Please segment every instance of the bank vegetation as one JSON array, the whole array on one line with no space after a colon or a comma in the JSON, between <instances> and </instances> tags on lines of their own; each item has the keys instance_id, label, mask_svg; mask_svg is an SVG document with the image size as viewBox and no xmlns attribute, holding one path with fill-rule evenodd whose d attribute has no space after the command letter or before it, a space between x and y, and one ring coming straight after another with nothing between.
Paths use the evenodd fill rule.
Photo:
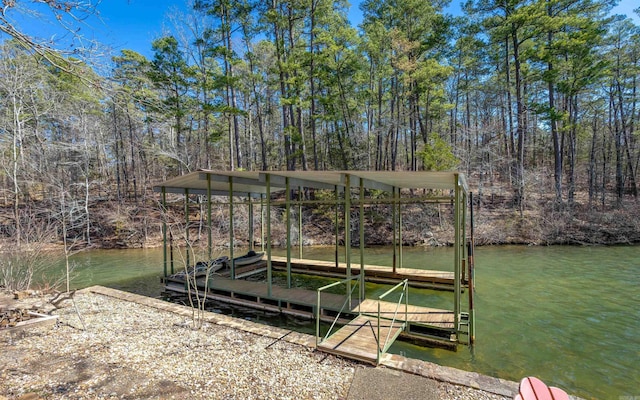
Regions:
<instances>
[{"instance_id":1,"label":"bank vegetation","mask_svg":"<svg viewBox=\"0 0 640 400\"><path fill-rule=\"evenodd\" d=\"M34 247L63 246L66 253L94 247L135 247L159 245L161 218L153 184L201 168L227 170L459 170L467 175L475 198L477 244L623 244L639 242L638 168L640 163L638 90L640 71L640 28L629 18L610 15L612 3L602 0L515 1L508 4L490 0L478 0L467 3L460 18L445 13L445 2L403 1L362 1L362 23L356 28L347 20L347 3L321 0L308 3L277 1L195 1L185 14L172 13L166 33L150 44L151 58L126 48L100 65L59 53L8 25L5 17L17 10L10 5L3 9L0 61L0 234L2 251L20 254ZM424 207L404 219L407 245L447 245L451 236L438 211ZM303 216L308 244L325 244L333 223L321 210L306 210ZM366 227L371 244L389 244L391 227L375 221L389 210L371 210ZM226 227L220 218L218 240L224 244ZM57 8L56 21L68 18L65 8Z\"/></svg>"}]
</instances>

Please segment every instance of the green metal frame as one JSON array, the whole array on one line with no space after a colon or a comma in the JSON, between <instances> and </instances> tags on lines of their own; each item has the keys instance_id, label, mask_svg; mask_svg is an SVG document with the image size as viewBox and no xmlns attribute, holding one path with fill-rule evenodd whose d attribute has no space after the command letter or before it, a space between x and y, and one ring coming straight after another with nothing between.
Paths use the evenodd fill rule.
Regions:
<instances>
[{"instance_id":1,"label":"green metal frame","mask_svg":"<svg viewBox=\"0 0 640 400\"><path fill-rule=\"evenodd\" d=\"M267 174L266 179L266 195L265 193L266 200L266 234L267 244L266 248L267 256L267 294L270 298L272 295L272 254L271 231L271 175Z\"/></svg>"},{"instance_id":2,"label":"green metal frame","mask_svg":"<svg viewBox=\"0 0 640 400\"><path fill-rule=\"evenodd\" d=\"M287 259L286 263L287 277L287 288L291 288L292 283L291 274L291 191L290 180L287 176L285 179L285 210L286 232L286 253Z\"/></svg>"},{"instance_id":3,"label":"green metal frame","mask_svg":"<svg viewBox=\"0 0 640 400\"><path fill-rule=\"evenodd\" d=\"M163 186L161 193L162 220L163 249L163 269L164 277L168 277L168 266L167 243L167 232L166 209L166 190Z\"/></svg>"},{"instance_id":4,"label":"green metal frame","mask_svg":"<svg viewBox=\"0 0 640 400\"><path fill-rule=\"evenodd\" d=\"M408 279L405 279L383 294L378 297L377 329L377 363L379 363L381 356L387 352L401 331L400 331L392 337L390 336L395 322L397 318L398 310L404 298L405 304L405 315L404 322L400 325L402 326L401 330L406 331L408 324ZM380 346L381 340L380 332L381 322L381 301L389 295L400 288L402 288L402 293L396 305L393 318L391 321L390 329L388 334L382 347Z\"/></svg>"},{"instance_id":5,"label":"green metal frame","mask_svg":"<svg viewBox=\"0 0 640 400\"><path fill-rule=\"evenodd\" d=\"M185 218L185 245L187 246L186 257L186 263L185 268L188 268L190 264L190 251L189 253L190 248L189 243L190 237L189 233L190 229L189 202L189 189L185 188L184 190L185 202L184 206Z\"/></svg>"},{"instance_id":6,"label":"green metal frame","mask_svg":"<svg viewBox=\"0 0 640 400\"><path fill-rule=\"evenodd\" d=\"M228 180L229 188L229 251L230 255L229 258L231 279L234 280L236 277L235 271L234 250L234 239L235 235L234 228L234 184L233 177L229 176Z\"/></svg>"},{"instance_id":7,"label":"green metal frame","mask_svg":"<svg viewBox=\"0 0 640 400\"><path fill-rule=\"evenodd\" d=\"M300 176L285 172L261 172L259 183L263 186L260 192L260 202L262 221L260 228L261 248L266 252L267 264L267 295L272 296L273 271L272 267L271 208L275 206L284 206L286 213L287 288L292 286L291 248L294 244L292 240L292 207L297 206L299 259L303 257L303 207L325 204L335 206L335 263L337 267L341 257L339 245L341 234L340 230L344 229L344 260L346 267L347 300L349 301L353 292L352 281L357 279L360 289L357 296L360 300L365 298L365 216L365 205L388 204L391 208L392 219L393 273L403 266L403 205L416 203L453 204L454 224L454 292L453 296L454 328L459 342L461 334L468 334L470 344L475 341L475 311L473 301L473 238L467 242L468 204L472 203L472 198L468 195L465 181L461 174L455 173L451 175L455 182L447 187L453 188L451 197L437 191L433 197L426 194L417 197L403 198L401 190L403 183L380 183L368 172L340 172L341 183L328 183L313 180L315 176L302 171ZM205 171L200 174L206 177L206 193L185 187L183 191L186 228L185 239L189 244L189 194L206 194L208 201L207 209L208 231L208 256L212 259L212 196L224 193L219 184L226 181L226 191L228 198L230 259L234 259L234 218L235 206L247 204L249 209L249 245L252 250L254 246L254 192L247 192L248 199L238 198L237 187L243 187L250 179L239 173L209 173ZM351 220L353 211L359 212L359 255L360 273L357 277L352 276ZM162 232L164 244L163 259L163 270L165 277L169 275L169 263L173 274L173 262L168 260L167 243L171 234L166 216L162 222ZM305 200L303 194L306 187L334 189L333 199L315 200ZM468 271L469 286L468 313L463 312L462 303L463 282ZM172 186L159 186L163 211L167 209L167 193L181 193ZM274 188L287 191L284 200L273 201L270 196ZM388 194L380 198L367 198L367 189L381 190ZM231 261L231 276L235 279L235 263ZM298 197L294 198L291 191L294 186L298 188ZM465 333L461 326L468 324L468 328ZM190 256L187 250L187 264L190 264ZM466 245L471 248L468 255ZM474 215L471 211L471 225ZM356 189L359 195L352 194Z\"/></svg>"},{"instance_id":8,"label":"green metal frame","mask_svg":"<svg viewBox=\"0 0 640 400\"><path fill-rule=\"evenodd\" d=\"M323 341L329 337L341 315L345 311L345 307L349 306L349 312L352 301L351 301L353 292L358 285L358 281L351 288L350 284L352 280L358 280L359 277L350 277L324 286L317 289L317 300L315 313L316 327L316 347ZM321 303L321 292L333 287L340 285L341 284L345 284L347 288L345 295L345 300L342 306L323 339L320 341L320 313L322 308ZM361 300L358 303L357 313L360 314L360 306Z\"/></svg>"},{"instance_id":9,"label":"green metal frame","mask_svg":"<svg viewBox=\"0 0 640 400\"><path fill-rule=\"evenodd\" d=\"M212 250L213 252L212 245L212 215L211 192L211 177L207 175L207 221L208 225L207 229L208 235L208 260L212 260Z\"/></svg>"}]
</instances>

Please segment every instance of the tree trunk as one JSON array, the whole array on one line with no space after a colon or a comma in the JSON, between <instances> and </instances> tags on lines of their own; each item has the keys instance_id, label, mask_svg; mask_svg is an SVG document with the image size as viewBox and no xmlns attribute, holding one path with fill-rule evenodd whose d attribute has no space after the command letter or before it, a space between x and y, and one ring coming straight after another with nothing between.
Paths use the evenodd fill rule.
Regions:
<instances>
[{"instance_id":1,"label":"tree trunk","mask_svg":"<svg viewBox=\"0 0 640 400\"><path fill-rule=\"evenodd\" d=\"M516 185L517 189L516 202L518 204L521 216L523 216L524 208L524 146L525 142L524 139L526 132L526 111L524 106L523 85L521 74L521 65L519 55L519 44L516 25L512 25L512 38L514 62L514 67L516 94L517 133L518 141L516 167Z\"/></svg>"}]
</instances>

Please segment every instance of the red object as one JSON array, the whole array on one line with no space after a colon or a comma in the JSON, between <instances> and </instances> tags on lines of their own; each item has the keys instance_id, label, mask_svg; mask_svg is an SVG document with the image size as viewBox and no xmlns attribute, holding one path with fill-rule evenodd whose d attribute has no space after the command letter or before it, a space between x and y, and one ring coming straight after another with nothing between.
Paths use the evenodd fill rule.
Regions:
<instances>
[{"instance_id":1,"label":"red object","mask_svg":"<svg viewBox=\"0 0 640 400\"><path fill-rule=\"evenodd\" d=\"M569 400L569 395L561 389L554 387L549 387L539 379L535 377L527 377L521 380L519 388L519 393L515 396L514 400Z\"/></svg>"}]
</instances>

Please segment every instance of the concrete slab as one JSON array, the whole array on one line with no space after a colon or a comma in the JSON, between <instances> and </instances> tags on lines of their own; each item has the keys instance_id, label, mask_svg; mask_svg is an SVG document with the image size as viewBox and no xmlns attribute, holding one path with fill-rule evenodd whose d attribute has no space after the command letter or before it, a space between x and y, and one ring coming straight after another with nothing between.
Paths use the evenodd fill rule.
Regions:
<instances>
[{"instance_id":1,"label":"concrete slab","mask_svg":"<svg viewBox=\"0 0 640 400\"><path fill-rule=\"evenodd\" d=\"M385 368L357 368L349 392L347 400L387 400L392 398L405 399L438 400L439 398L436 382L428 378Z\"/></svg>"}]
</instances>

